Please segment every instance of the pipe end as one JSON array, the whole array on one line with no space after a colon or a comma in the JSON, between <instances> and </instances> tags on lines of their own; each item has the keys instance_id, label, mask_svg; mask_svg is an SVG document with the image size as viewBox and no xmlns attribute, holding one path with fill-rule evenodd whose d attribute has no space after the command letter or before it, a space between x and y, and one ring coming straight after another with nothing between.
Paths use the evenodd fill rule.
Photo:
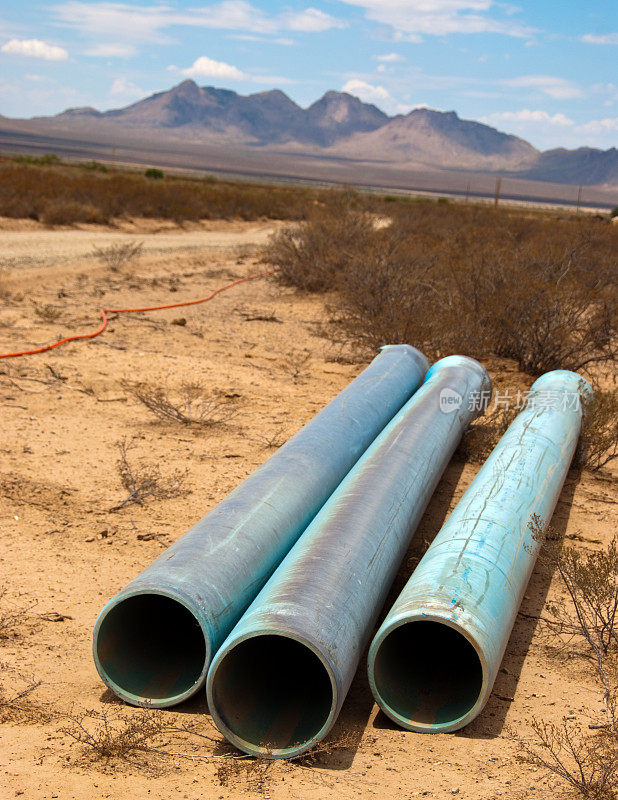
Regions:
<instances>
[{"instance_id":1,"label":"pipe end","mask_svg":"<svg viewBox=\"0 0 618 800\"><path fill-rule=\"evenodd\" d=\"M338 693L333 670L321 654L309 642L278 631L265 631L236 639L220 649L213 661L207 680L207 693L210 712L218 729L234 746L251 755L273 759L295 757L309 750L328 733L338 714Z\"/></svg>"},{"instance_id":2,"label":"pipe end","mask_svg":"<svg viewBox=\"0 0 618 800\"><path fill-rule=\"evenodd\" d=\"M173 592L140 589L127 593L121 593L108 602L99 615L93 631L93 656L97 670L104 683L118 696L131 705L161 708L176 705L196 693L205 681L210 660L211 650L209 638L189 604Z\"/></svg>"},{"instance_id":3,"label":"pipe end","mask_svg":"<svg viewBox=\"0 0 618 800\"><path fill-rule=\"evenodd\" d=\"M387 716L407 730L424 733L440 733L458 730L473 720L482 710L491 689L487 690L487 666L480 649L467 634L450 620L441 617L422 614L393 621L378 632L370 648L368 660L369 681L375 700Z\"/></svg>"}]
</instances>

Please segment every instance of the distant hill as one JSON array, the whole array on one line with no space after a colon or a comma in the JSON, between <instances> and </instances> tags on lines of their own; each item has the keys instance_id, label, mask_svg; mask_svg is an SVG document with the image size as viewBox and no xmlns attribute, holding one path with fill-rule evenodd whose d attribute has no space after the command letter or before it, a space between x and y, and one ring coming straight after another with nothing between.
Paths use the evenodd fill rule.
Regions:
<instances>
[{"instance_id":1,"label":"distant hill","mask_svg":"<svg viewBox=\"0 0 618 800\"><path fill-rule=\"evenodd\" d=\"M567 150L562 148L541 152L524 140L475 121L460 119L457 113L418 108L405 115L390 117L375 106L344 92L330 91L306 109L299 106L282 91L273 90L247 95L213 87L200 87L192 80L186 80L169 90L156 93L126 107L103 112L90 107L69 109L55 116L30 120L51 130L74 134L103 130L109 138L116 131L142 131L146 141L172 140L176 142L231 144L249 149L260 148L284 153L412 168L493 172L534 180L577 185L618 186L618 151L614 148L606 151L590 148Z\"/></svg>"}]
</instances>

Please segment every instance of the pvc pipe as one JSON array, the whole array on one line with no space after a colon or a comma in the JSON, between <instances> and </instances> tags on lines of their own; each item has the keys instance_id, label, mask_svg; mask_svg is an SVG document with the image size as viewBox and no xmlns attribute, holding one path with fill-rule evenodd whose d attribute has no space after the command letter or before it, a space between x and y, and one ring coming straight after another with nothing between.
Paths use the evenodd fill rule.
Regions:
<instances>
[{"instance_id":1,"label":"pvc pipe","mask_svg":"<svg viewBox=\"0 0 618 800\"><path fill-rule=\"evenodd\" d=\"M168 707L188 698L202 686L213 654L317 512L366 448L420 385L429 365L424 355L411 346L399 345L384 348L371 364L344 390L269 459L121 591L102 610L94 627L93 646L95 666L106 685L122 699L137 706Z\"/></svg>"},{"instance_id":2,"label":"pvc pipe","mask_svg":"<svg viewBox=\"0 0 618 800\"><path fill-rule=\"evenodd\" d=\"M484 368L471 358L451 356L431 367L424 384L374 442L337 489L279 567L215 656L207 680L207 694L213 721L228 740L246 753L275 758L293 757L309 749L327 734L338 716L374 622L425 507L468 422L477 415L470 402L474 394L490 393L490 380Z\"/></svg>"},{"instance_id":3,"label":"pvc pipe","mask_svg":"<svg viewBox=\"0 0 618 800\"><path fill-rule=\"evenodd\" d=\"M548 524L558 499L578 440L581 420L581 396L592 392L587 383L576 373L559 370L542 375L532 386L526 408L516 417L447 520L389 612L371 644L368 659L369 682L378 705L393 720L406 729L421 732L449 732L463 727L481 712L490 695L540 544L529 527L534 514Z\"/></svg>"}]
</instances>

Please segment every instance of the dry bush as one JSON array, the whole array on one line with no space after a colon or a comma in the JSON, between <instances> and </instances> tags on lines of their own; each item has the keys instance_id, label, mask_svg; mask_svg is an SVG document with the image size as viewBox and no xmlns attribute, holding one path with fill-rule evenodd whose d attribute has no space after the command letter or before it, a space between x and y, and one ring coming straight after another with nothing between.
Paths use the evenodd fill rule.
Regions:
<instances>
[{"instance_id":1,"label":"dry bush","mask_svg":"<svg viewBox=\"0 0 618 800\"><path fill-rule=\"evenodd\" d=\"M264 793L267 788L269 773L275 763L271 759L244 757L223 759L216 770L217 778L222 787L237 787L240 782L244 785L243 792L247 789L256 793Z\"/></svg>"},{"instance_id":2,"label":"dry bush","mask_svg":"<svg viewBox=\"0 0 618 800\"><path fill-rule=\"evenodd\" d=\"M304 381L307 376L311 359L311 353L305 350L301 351L295 349L282 359L282 369L291 377L294 384Z\"/></svg>"},{"instance_id":3,"label":"dry bush","mask_svg":"<svg viewBox=\"0 0 618 800\"><path fill-rule=\"evenodd\" d=\"M457 451L462 458L478 463L482 463L487 459L521 409L514 407L498 407L486 413L466 430Z\"/></svg>"},{"instance_id":4,"label":"dry bush","mask_svg":"<svg viewBox=\"0 0 618 800\"><path fill-rule=\"evenodd\" d=\"M526 763L548 770L563 780L577 796L591 800L615 800L618 787L618 731L605 729L593 733L587 732L577 723L564 719L559 726L533 718L530 724L534 738L520 742L522 760Z\"/></svg>"},{"instance_id":5,"label":"dry bush","mask_svg":"<svg viewBox=\"0 0 618 800\"><path fill-rule=\"evenodd\" d=\"M68 721L59 731L83 746L83 750L90 754L93 759L108 762L113 760L126 761L136 760L146 752L157 752L157 746L162 744L166 728L164 716L159 712L144 710L128 713L90 710L77 715L67 715Z\"/></svg>"},{"instance_id":6,"label":"dry bush","mask_svg":"<svg viewBox=\"0 0 618 800\"><path fill-rule=\"evenodd\" d=\"M163 420L176 422L186 425L196 425L209 427L226 424L238 414L230 399L225 398L221 399L211 395L199 383L183 383L175 396L165 388L147 383L133 383L123 382L123 387L137 400L149 409L154 415Z\"/></svg>"},{"instance_id":7,"label":"dry bush","mask_svg":"<svg viewBox=\"0 0 618 800\"><path fill-rule=\"evenodd\" d=\"M0 641L12 638L17 635L19 627L26 617L28 613L37 603L32 601L30 604L17 606L8 602L7 597L7 591L6 587L0 587Z\"/></svg>"},{"instance_id":8,"label":"dry bush","mask_svg":"<svg viewBox=\"0 0 618 800\"><path fill-rule=\"evenodd\" d=\"M145 501L150 498L161 500L178 496L183 493L183 484L186 474L178 471L167 477L162 476L158 465L138 463L133 465L129 462L128 453L132 446L132 442L123 441L116 443L120 456L117 465L123 487L128 493L126 499L111 508L109 512L116 512L131 504L143 506Z\"/></svg>"},{"instance_id":9,"label":"dry bush","mask_svg":"<svg viewBox=\"0 0 618 800\"><path fill-rule=\"evenodd\" d=\"M5 664L0 664L0 670L3 680L0 684L0 722L29 722L33 721L44 722L50 718L50 714L32 701L30 695L41 685L41 681L26 678ZM13 673L10 690L4 681L8 673Z\"/></svg>"},{"instance_id":10,"label":"dry bush","mask_svg":"<svg viewBox=\"0 0 618 800\"><path fill-rule=\"evenodd\" d=\"M344 193L331 196L329 204L315 207L309 212L308 219L297 227L284 229L273 236L263 257L279 270L277 278L283 284L310 291L323 292L337 288L341 275L348 267L351 257L371 240L375 231L373 220L365 213L354 208L349 194Z\"/></svg>"},{"instance_id":11,"label":"dry bush","mask_svg":"<svg viewBox=\"0 0 618 800\"><path fill-rule=\"evenodd\" d=\"M117 272L130 262L136 260L141 256L143 248L143 242L121 242L104 247L93 246L93 256L106 266L112 271Z\"/></svg>"},{"instance_id":12,"label":"dry bush","mask_svg":"<svg viewBox=\"0 0 618 800\"><path fill-rule=\"evenodd\" d=\"M34 308L35 313L41 320L50 323L55 322L62 316L62 309L51 304L46 304L42 306L36 304Z\"/></svg>"},{"instance_id":13,"label":"dry bush","mask_svg":"<svg viewBox=\"0 0 618 800\"><path fill-rule=\"evenodd\" d=\"M49 224L71 224L75 222L107 222L115 217L142 217L171 219L178 223L188 220L215 219L240 219L253 220L263 218L297 220L303 218L310 205L326 192L288 186L256 184L217 180L213 178L168 177L163 180L152 180L132 170L108 167L104 170L63 163L58 160L46 161L19 161L0 157L0 215L44 220Z\"/></svg>"},{"instance_id":14,"label":"dry bush","mask_svg":"<svg viewBox=\"0 0 618 800\"><path fill-rule=\"evenodd\" d=\"M96 206L91 203L84 203L77 200L66 199L68 200L59 199L57 200L49 200L43 207L39 214L37 215L41 222L51 226L56 225L68 225L76 223L104 223L108 221L107 217Z\"/></svg>"},{"instance_id":15,"label":"dry bush","mask_svg":"<svg viewBox=\"0 0 618 800\"><path fill-rule=\"evenodd\" d=\"M576 458L578 464L592 471L596 471L618 457L618 394L614 391L606 391L597 388L592 399L584 399L583 410L582 426Z\"/></svg>"},{"instance_id":16,"label":"dry bush","mask_svg":"<svg viewBox=\"0 0 618 800\"><path fill-rule=\"evenodd\" d=\"M587 730L566 717L558 726L535 718L531 720L532 738L513 737L520 743L523 761L545 768L565 781L578 796L592 800L615 800L618 786L618 541L615 537L606 550L584 553L572 547L563 547L559 537L534 516L529 525L535 539L546 539L546 546L541 557L542 562L560 576L563 593L570 602L560 601L548 604L549 617L544 622L561 647L573 650L583 643L586 655L590 657L594 665L596 679L603 690L604 718L589 725Z\"/></svg>"},{"instance_id":17,"label":"dry bush","mask_svg":"<svg viewBox=\"0 0 618 800\"><path fill-rule=\"evenodd\" d=\"M593 219L561 219L477 206L425 204L394 207L389 226L366 225L361 235L344 236L340 231L354 231L359 219L368 219L351 208L342 207L334 222L312 217L295 231L281 232L265 256L281 270L277 280L303 288L335 288L344 327L353 340L374 348L382 344L408 342L424 349L433 357L456 351L481 358L491 354L515 359L521 369L535 375L556 368L580 370L602 362L614 363L618 355L618 287L615 255L618 231Z\"/></svg>"}]
</instances>

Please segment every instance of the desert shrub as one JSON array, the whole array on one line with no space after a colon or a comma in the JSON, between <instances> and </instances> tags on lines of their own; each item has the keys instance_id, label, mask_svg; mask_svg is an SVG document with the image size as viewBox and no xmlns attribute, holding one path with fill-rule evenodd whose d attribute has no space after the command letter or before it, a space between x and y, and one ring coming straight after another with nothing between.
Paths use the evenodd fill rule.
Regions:
<instances>
[{"instance_id":1,"label":"desert shrub","mask_svg":"<svg viewBox=\"0 0 618 800\"><path fill-rule=\"evenodd\" d=\"M584 400L582 426L576 458L578 464L592 471L596 471L618 457L618 394L614 391L596 389L593 398L589 400Z\"/></svg>"},{"instance_id":2,"label":"desert shrub","mask_svg":"<svg viewBox=\"0 0 618 800\"><path fill-rule=\"evenodd\" d=\"M12 159L0 158L0 215L45 219L51 224L68 224L79 221L106 221L113 217L128 216L159 217L178 221L208 219L243 219L252 220L262 218L297 220L304 218L308 208L329 193L290 186L274 186L188 177L169 177L165 180L154 180L134 171L81 165L71 165L53 161L42 162L26 158Z\"/></svg>"},{"instance_id":3,"label":"desert shrub","mask_svg":"<svg viewBox=\"0 0 618 800\"><path fill-rule=\"evenodd\" d=\"M66 200L60 199L56 201L51 200L45 204L39 216L42 222L49 225L67 225L75 223L103 223L108 220L101 210L91 203L85 203L75 200Z\"/></svg>"},{"instance_id":4,"label":"desert shrub","mask_svg":"<svg viewBox=\"0 0 618 800\"><path fill-rule=\"evenodd\" d=\"M178 392L171 392L166 388L147 383L132 383L126 382L122 385L130 394L157 417L162 420L180 423L186 425L197 425L205 427L210 427L224 424L230 421L236 416L237 412L230 399L210 395L200 384L190 383L183 383Z\"/></svg>"},{"instance_id":5,"label":"desert shrub","mask_svg":"<svg viewBox=\"0 0 618 800\"><path fill-rule=\"evenodd\" d=\"M279 270L278 279L284 284L315 292L323 292L337 288L344 272L351 266L356 255L364 250L375 237L375 227L371 218L366 214L354 208L346 196L340 196L327 205L315 207L309 214L308 219L296 228L285 229L274 236L265 254L265 258Z\"/></svg>"},{"instance_id":6,"label":"desert shrub","mask_svg":"<svg viewBox=\"0 0 618 800\"><path fill-rule=\"evenodd\" d=\"M160 712L144 710L130 713L121 713L104 710L100 711L90 710L78 715L69 715L66 723L59 731L75 741L96 760L111 761L115 760L130 761L149 751L157 752L157 747L162 741L166 728L164 717Z\"/></svg>"},{"instance_id":7,"label":"desert shrub","mask_svg":"<svg viewBox=\"0 0 618 800\"><path fill-rule=\"evenodd\" d=\"M110 512L117 512L131 504L143 506L146 500L151 499L165 500L183 494L183 485L186 474L178 471L168 476L163 476L158 464L130 461L129 452L134 442L121 441L116 443L119 454L117 466L120 478L123 486L128 495L122 502L110 508Z\"/></svg>"},{"instance_id":8,"label":"desert shrub","mask_svg":"<svg viewBox=\"0 0 618 800\"><path fill-rule=\"evenodd\" d=\"M535 375L556 368L580 370L601 362L615 362L618 355L618 290L615 254L618 232L592 219L560 219L478 206L427 204L400 204L390 212L390 224L368 224L368 217L345 208L331 221L322 209L297 229L279 234L265 256L280 269L278 280L305 289L337 288L343 324L353 339L372 346L404 341L425 348L431 356L456 351L481 358L491 354L515 359L521 369ZM360 236L356 229L359 219L365 222Z\"/></svg>"},{"instance_id":9,"label":"desert shrub","mask_svg":"<svg viewBox=\"0 0 618 800\"><path fill-rule=\"evenodd\" d=\"M142 253L143 247L143 242L130 242L117 243L104 247L93 246L93 255L102 263L113 271L118 271L131 261L139 258Z\"/></svg>"},{"instance_id":10,"label":"desert shrub","mask_svg":"<svg viewBox=\"0 0 618 800\"><path fill-rule=\"evenodd\" d=\"M145 177L149 179L164 179L164 174L162 170L155 168L147 168L144 173Z\"/></svg>"},{"instance_id":11,"label":"desert shrub","mask_svg":"<svg viewBox=\"0 0 618 800\"><path fill-rule=\"evenodd\" d=\"M615 537L606 549L586 553L573 547L564 547L561 538L534 515L529 525L535 539L546 541L540 561L559 576L563 597L547 605L548 616L543 618L544 624L557 641L556 652L577 651L583 644L583 654L591 659L597 681L602 690L604 709L603 719L590 724L587 730L566 716L559 725L548 723L535 717L530 721L532 737L522 738L516 735L525 762L548 770L562 779L577 796L594 800L615 800L618 787L618 673L616 666L618 651L618 541Z\"/></svg>"}]
</instances>

